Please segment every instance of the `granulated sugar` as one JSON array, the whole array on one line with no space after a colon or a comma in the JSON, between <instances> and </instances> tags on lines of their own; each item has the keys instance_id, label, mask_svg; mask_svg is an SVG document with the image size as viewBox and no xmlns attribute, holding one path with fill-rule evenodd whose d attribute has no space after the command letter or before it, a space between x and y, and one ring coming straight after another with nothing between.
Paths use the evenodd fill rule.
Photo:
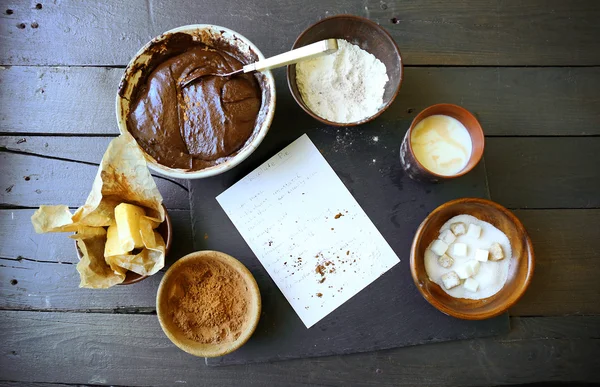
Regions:
<instances>
[{"instance_id":1,"label":"granulated sugar","mask_svg":"<svg viewBox=\"0 0 600 387\"><path fill-rule=\"evenodd\" d=\"M462 221L465 225L474 224L481 227L481 234L480 238L475 239L466 234L458 236L454 243L464 243L468 245L467 256L457 256L453 254L450 248L448 254L455 260L451 268L444 268L438 264L438 256L431 251L431 246L426 250L424 258L425 268L430 280L436 283L448 294L455 298L478 299L486 298L495 294L503 287L507 280L512 256L512 249L508 237L500 230L489 223L465 214L453 217L440 228L440 233L450 229L451 224ZM448 290L444 286L441 277L447 273L456 270L474 259L477 248L488 250L494 242L500 243L506 257L499 261L489 261L481 263L479 271L473 277L479 284L479 289L475 292L471 292L463 286L458 286Z\"/></svg>"},{"instance_id":2,"label":"granulated sugar","mask_svg":"<svg viewBox=\"0 0 600 387\"><path fill-rule=\"evenodd\" d=\"M383 104L384 89L388 79L385 65L373 55L357 46L338 38L338 50L334 53L298 63L296 67L296 81L303 100L312 112L330 121L341 123L351 123L363 120L376 114Z\"/></svg>"}]
</instances>

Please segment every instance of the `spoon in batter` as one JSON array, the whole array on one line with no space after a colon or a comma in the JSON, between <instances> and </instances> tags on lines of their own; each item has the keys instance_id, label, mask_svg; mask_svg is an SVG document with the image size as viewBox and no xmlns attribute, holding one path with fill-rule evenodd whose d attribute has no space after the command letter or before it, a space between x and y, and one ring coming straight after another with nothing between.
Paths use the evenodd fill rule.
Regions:
<instances>
[{"instance_id":1,"label":"spoon in batter","mask_svg":"<svg viewBox=\"0 0 600 387\"><path fill-rule=\"evenodd\" d=\"M296 63L300 61L335 52L338 48L337 39L327 39L314 43L262 60L244 66L240 69L232 72L223 74L215 73L205 73L202 68L194 69L180 84L182 89L205 76L229 77L244 73L249 73L257 71L263 71L281 67L287 65Z\"/></svg>"}]
</instances>

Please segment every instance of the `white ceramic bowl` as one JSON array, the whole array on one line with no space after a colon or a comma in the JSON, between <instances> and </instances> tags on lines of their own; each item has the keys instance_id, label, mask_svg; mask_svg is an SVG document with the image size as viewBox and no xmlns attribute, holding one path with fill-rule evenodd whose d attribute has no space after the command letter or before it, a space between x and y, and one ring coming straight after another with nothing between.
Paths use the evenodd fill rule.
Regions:
<instances>
[{"instance_id":1,"label":"white ceramic bowl","mask_svg":"<svg viewBox=\"0 0 600 387\"><path fill-rule=\"evenodd\" d=\"M129 133L126 122L130 111L130 100L133 92L143 72L146 71L152 57L149 48L165 41L171 35L177 33L184 33L192 36L195 41L199 41L210 47L215 40L224 40L238 49L240 53L250 61L253 56L257 60L263 60L264 56L255 45L242 35L225 27L205 24L198 24L179 27L168 31L153 39L138 51L128 65L122 78L116 98L116 115L120 133ZM259 82L262 90L262 104L253 135L236 154L219 164L195 171L189 171L182 169L171 168L160 164L141 147L150 168L164 175L175 178L194 179L209 177L222 173L236 166L248 157L260 144L268 132L275 110L275 82L271 71L258 72L258 76L264 78Z\"/></svg>"}]
</instances>

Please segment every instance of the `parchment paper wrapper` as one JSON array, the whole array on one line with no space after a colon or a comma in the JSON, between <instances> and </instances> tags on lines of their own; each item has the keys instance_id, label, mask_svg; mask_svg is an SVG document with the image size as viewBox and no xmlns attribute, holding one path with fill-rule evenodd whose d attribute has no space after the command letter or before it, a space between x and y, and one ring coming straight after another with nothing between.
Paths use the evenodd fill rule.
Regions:
<instances>
[{"instance_id":1,"label":"parchment paper wrapper","mask_svg":"<svg viewBox=\"0 0 600 387\"><path fill-rule=\"evenodd\" d=\"M76 232L70 237L75 239L83 256L77 266L81 281L79 287L94 288L107 288L124 281L127 269L142 275L152 275L164 267L165 243L162 237L152 229L152 224L162 223L165 219L162 197L148 169L143 155L131 135L125 133L111 141L104 155L86 203L72 215L67 205L49 206L40 206L31 219L36 233L57 232ZM106 243L106 227L114 223L114 207L123 202L143 207L149 221L141 221L142 234L145 247L138 254L104 257L104 247Z\"/></svg>"}]
</instances>

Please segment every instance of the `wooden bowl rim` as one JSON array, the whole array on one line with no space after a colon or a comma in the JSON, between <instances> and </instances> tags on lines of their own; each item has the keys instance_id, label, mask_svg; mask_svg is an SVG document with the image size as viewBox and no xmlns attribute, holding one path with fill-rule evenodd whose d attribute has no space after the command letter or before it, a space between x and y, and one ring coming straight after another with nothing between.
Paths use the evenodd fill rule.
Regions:
<instances>
[{"instance_id":1,"label":"wooden bowl rim","mask_svg":"<svg viewBox=\"0 0 600 387\"><path fill-rule=\"evenodd\" d=\"M227 254L218 251L210 250L204 250L191 253L177 260L166 272L161 281L157 292L156 301L156 308L158 320L163 331L170 340L178 347L184 351L195 356L209 358L223 356L228 354L238 349L248 341L253 334L259 322L262 308L262 302L259 288L253 275L239 260ZM249 287L250 301L256 308L256 313L249 315L248 327L243 331L238 339L231 343L217 344L189 344L189 340L185 342L179 339L168 327L166 321L169 317L166 316L166 311L162 310L160 300L164 297L167 290L166 284L171 276L175 275L179 272L179 268L187 264L204 259L207 256L233 268L240 274Z\"/></svg>"},{"instance_id":2,"label":"wooden bowl rim","mask_svg":"<svg viewBox=\"0 0 600 387\"><path fill-rule=\"evenodd\" d=\"M410 255L410 264L411 274L415 285L421 294L430 304L443 313L460 319L471 320L483 320L495 317L505 312L517 302L523 295L529 286L534 272L535 262L535 256L531 240L525 228L522 223L511 211L497 203L490 200L478 198L461 198L449 201L439 206L428 215L420 225L415 234L411 248ZM519 284L516 291L509 296L506 301L490 312L474 312L464 313L447 306L432 295L419 285L419 279L416 267L417 251L417 244L420 240L426 226L436 214L444 209L456 205L466 203L474 203L486 206L492 207L506 215L517 228L525 241L527 254L527 273L523 282ZM430 280L426 275L426 281L430 281L435 286L440 286ZM463 300L460 298L456 298L458 301Z\"/></svg>"},{"instance_id":3,"label":"wooden bowl rim","mask_svg":"<svg viewBox=\"0 0 600 387\"><path fill-rule=\"evenodd\" d=\"M435 104L428 107L419 112L412 121L407 133L407 144L409 151L413 156L415 162L424 170L428 173L439 179L447 180L460 177L472 171L479 163L483 157L483 153L485 149L485 137L482 126L477 118L468 110L461 106L447 103L438 103L440 104ZM436 110L445 107L456 111L460 111L474 119L477 124L477 130L481 133L482 141L482 150L477 160L470 168L466 168L454 175L441 175L434 172L425 167L416 157L412 148L411 139L411 133L415 126L424 119L434 114L429 114L432 110Z\"/></svg>"},{"instance_id":4,"label":"wooden bowl rim","mask_svg":"<svg viewBox=\"0 0 600 387\"><path fill-rule=\"evenodd\" d=\"M306 106L299 93L294 92L291 79L291 71L292 65L288 65L286 71L288 87L296 103L307 113L316 120L331 126L342 127L357 126L371 121L381 115L384 111L388 109L395 100L401 87L404 77L403 62L400 50L397 44L389 32L384 28L378 24L367 18L349 14L340 14L324 18L314 23L308 27L297 37L292 46L292 50L296 48L302 38L311 30L319 24L335 19L350 19L364 23L377 30L391 42L394 48L400 63L400 69L398 85L389 101L379 109L377 113L371 116L359 121L347 123L341 123L330 121L317 115Z\"/></svg>"}]
</instances>

